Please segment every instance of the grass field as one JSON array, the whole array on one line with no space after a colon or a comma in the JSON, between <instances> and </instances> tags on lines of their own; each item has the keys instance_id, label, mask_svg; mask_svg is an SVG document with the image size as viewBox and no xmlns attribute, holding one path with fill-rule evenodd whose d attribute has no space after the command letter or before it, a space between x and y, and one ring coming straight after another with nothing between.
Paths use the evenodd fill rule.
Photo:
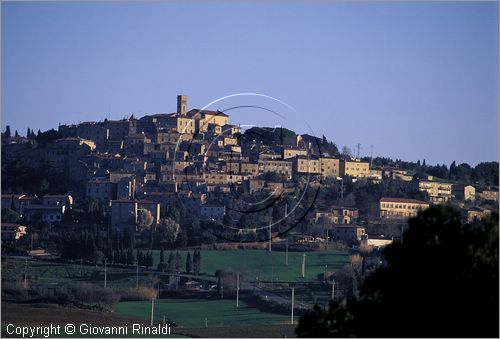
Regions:
<instances>
[{"instance_id":1,"label":"grass field","mask_svg":"<svg viewBox=\"0 0 500 339\"><path fill-rule=\"evenodd\" d=\"M49 262L33 260L29 260L26 271L27 273L27 278L31 281L42 284L64 284L78 282L90 282L98 284L103 284L104 271L102 266L97 267L90 265L82 265L78 264ZM108 266L107 273L108 286L113 287L134 287L136 283L136 279L135 275L130 269ZM2 278L6 280L23 280L25 269L25 261L17 259L9 258L7 261L2 263ZM139 276L139 283L147 286L150 282L149 273L141 270Z\"/></svg>"},{"instance_id":2,"label":"grass field","mask_svg":"<svg viewBox=\"0 0 500 339\"><path fill-rule=\"evenodd\" d=\"M182 334L193 337L210 338L291 338L296 337L295 330L296 325L285 324L281 325L271 325L267 324L262 326L241 326L219 327L197 328L175 328L176 333Z\"/></svg>"},{"instance_id":3,"label":"grass field","mask_svg":"<svg viewBox=\"0 0 500 339\"><path fill-rule=\"evenodd\" d=\"M239 271L242 277L248 281L296 282L301 281L312 281L325 271L330 272L337 270L350 261L346 252L306 252L306 261L305 279L301 278L302 253L294 252L289 252L289 265L285 267L285 253L276 251L270 252L263 250L229 250L225 251L205 250L202 253L202 272L212 276L218 270ZM80 281L84 281L98 283L103 281L104 271L102 266L97 267L88 265L48 262L33 260L29 260L27 268L28 279L40 283L54 283L61 284ZM108 287L135 287L135 273L130 269L108 266ZM25 260L9 259L2 263L2 278L8 280L19 280L23 279L25 268ZM141 268L138 281L142 285L150 283L150 272L145 272ZM179 251L182 257L181 264L181 271L184 271L187 251ZM160 251L154 251L155 268L159 261ZM165 251L165 260L167 260L170 252Z\"/></svg>"},{"instance_id":4,"label":"grass field","mask_svg":"<svg viewBox=\"0 0 500 339\"><path fill-rule=\"evenodd\" d=\"M22 304L6 302L2 302L2 312L1 316L2 330L2 337L10 336L6 333L6 328L8 324L13 324L16 326L39 326L42 324L46 326L51 324L56 325L61 325L61 329L67 324L73 324L78 327L82 324L97 326L129 326L129 335L126 337L144 337L137 335L132 335L131 324L136 323L141 323L148 326L150 321L143 321L134 317L128 317L114 313L105 313L80 309L63 307L51 304ZM89 334L83 335L77 331L74 336L65 335L62 329L60 335L50 336L53 337L89 337ZM172 338L186 337L178 334L172 334L167 337ZM104 337L101 335L92 335L90 337ZM118 335L115 337L121 337L124 335ZM14 335L9 335L12 337L17 337ZM159 337L153 335L150 337Z\"/></svg>"},{"instance_id":5,"label":"grass field","mask_svg":"<svg viewBox=\"0 0 500 339\"><path fill-rule=\"evenodd\" d=\"M225 251L205 250L200 252L202 253L202 271L212 276L216 270L220 269L238 271L245 275L248 279L266 281L284 282L303 281L301 277L302 257L302 253L296 252L289 252L288 266L285 266L285 252L270 252L263 250L229 250ZM325 271L330 272L337 270L350 261L347 253L343 252L306 252L306 260L305 281L316 280L317 276ZM179 251L182 257L182 265L181 270L184 270L184 265L187 251ZM155 265L159 262L160 251L154 251ZM165 251L165 260L168 259L169 252Z\"/></svg>"},{"instance_id":6,"label":"grass field","mask_svg":"<svg viewBox=\"0 0 500 339\"><path fill-rule=\"evenodd\" d=\"M248 306L242 301L240 301L240 308L236 308L235 300L209 300L187 299L162 299L157 301L155 308L155 319L162 321L164 315L169 322L175 323L178 327L205 327L205 319L207 319L207 327L262 325L271 324L286 324L290 322L290 316L263 312ZM129 317L136 317L144 319L150 319L151 305L150 301L119 302L115 307L116 313Z\"/></svg>"}]
</instances>

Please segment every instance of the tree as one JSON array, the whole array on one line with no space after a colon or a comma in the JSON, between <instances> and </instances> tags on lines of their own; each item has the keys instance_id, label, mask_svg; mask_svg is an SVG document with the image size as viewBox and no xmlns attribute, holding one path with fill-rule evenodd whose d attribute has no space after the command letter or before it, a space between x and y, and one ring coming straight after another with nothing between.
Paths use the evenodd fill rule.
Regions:
<instances>
[{"instance_id":1,"label":"tree","mask_svg":"<svg viewBox=\"0 0 500 339\"><path fill-rule=\"evenodd\" d=\"M7 125L6 128L4 135L5 138L10 138L11 136L11 132L10 125Z\"/></svg>"},{"instance_id":2,"label":"tree","mask_svg":"<svg viewBox=\"0 0 500 339\"><path fill-rule=\"evenodd\" d=\"M3 222L12 223L16 223L20 220L20 216L19 213L12 209L8 208L2 208L1 213L1 221Z\"/></svg>"},{"instance_id":3,"label":"tree","mask_svg":"<svg viewBox=\"0 0 500 339\"><path fill-rule=\"evenodd\" d=\"M167 219L171 219L175 221L176 223L180 223L181 217L181 215L179 209L178 209L175 204L174 206L170 206L167 212Z\"/></svg>"},{"instance_id":4,"label":"tree","mask_svg":"<svg viewBox=\"0 0 500 339\"><path fill-rule=\"evenodd\" d=\"M166 270L168 267L165 262L164 251L164 250L165 249L161 248L160 255L160 261L158 265L158 270L162 271L162 272Z\"/></svg>"},{"instance_id":5,"label":"tree","mask_svg":"<svg viewBox=\"0 0 500 339\"><path fill-rule=\"evenodd\" d=\"M135 263L135 259L132 248L129 247L127 251L126 257L126 261L127 265L133 265Z\"/></svg>"},{"instance_id":6,"label":"tree","mask_svg":"<svg viewBox=\"0 0 500 339\"><path fill-rule=\"evenodd\" d=\"M143 209L142 211L141 209L138 219L138 224L137 226L139 231L142 231L150 228L154 220L152 214L149 210L145 209Z\"/></svg>"},{"instance_id":7,"label":"tree","mask_svg":"<svg viewBox=\"0 0 500 339\"><path fill-rule=\"evenodd\" d=\"M363 282L359 298L346 299L340 302L331 303L327 310L323 310L318 306L301 318L296 333L302 337L308 336L319 337L330 336L353 337L499 337L498 214L474 224L462 224L459 211L449 206L436 206L425 210L409 221L409 227L403 235L403 241L389 246L384 250L385 265L379 268ZM391 326L380 326L389 321Z\"/></svg>"},{"instance_id":8,"label":"tree","mask_svg":"<svg viewBox=\"0 0 500 339\"><path fill-rule=\"evenodd\" d=\"M456 163L457 162L453 161L449 168L449 179L454 180L458 179L457 178L457 168Z\"/></svg>"},{"instance_id":9,"label":"tree","mask_svg":"<svg viewBox=\"0 0 500 339\"><path fill-rule=\"evenodd\" d=\"M154 259L151 251L148 251L147 255L147 259L146 266L148 267L152 267L154 263Z\"/></svg>"},{"instance_id":10,"label":"tree","mask_svg":"<svg viewBox=\"0 0 500 339\"><path fill-rule=\"evenodd\" d=\"M198 275L199 274L201 270L201 266L202 262L201 253L199 250L195 250L193 256L193 270L194 274Z\"/></svg>"},{"instance_id":11,"label":"tree","mask_svg":"<svg viewBox=\"0 0 500 339\"><path fill-rule=\"evenodd\" d=\"M229 214L225 214L222 220L222 222L225 226L232 227L233 225L233 221L230 215Z\"/></svg>"},{"instance_id":12,"label":"tree","mask_svg":"<svg viewBox=\"0 0 500 339\"><path fill-rule=\"evenodd\" d=\"M352 156L352 152L351 149L346 146L344 146L343 145L341 154L343 157L350 158Z\"/></svg>"},{"instance_id":13,"label":"tree","mask_svg":"<svg viewBox=\"0 0 500 339\"><path fill-rule=\"evenodd\" d=\"M191 273L192 271L193 262L192 261L190 252L188 252L186 258L185 268L187 273Z\"/></svg>"},{"instance_id":14,"label":"tree","mask_svg":"<svg viewBox=\"0 0 500 339\"><path fill-rule=\"evenodd\" d=\"M241 228L247 228L249 226L250 222L250 221L246 213L243 213L240 218L238 223Z\"/></svg>"},{"instance_id":15,"label":"tree","mask_svg":"<svg viewBox=\"0 0 500 339\"><path fill-rule=\"evenodd\" d=\"M15 137L19 137L19 134L17 130L15 130Z\"/></svg>"},{"instance_id":16,"label":"tree","mask_svg":"<svg viewBox=\"0 0 500 339\"><path fill-rule=\"evenodd\" d=\"M180 231L180 225L172 219L168 218L169 219L161 219L156 229L155 236L155 242L160 245L164 246L168 246L172 247L175 242L176 241Z\"/></svg>"},{"instance_id":17,"label":"tree","mask_svg":"<svg viewBox=\"0 0 500 339\"><path fill-rule=\"evenodd\" d=\"M174 257L174 268L176 272L180 272L181 262L182 258L179 252L177 251Z\"/></svg>"},{"instance_id":18,"label":"tree","mask_svg":"<svg viewBox=\"0 0 500 339\"><path fill-rule=\"evenodd\" d=\"M40 181L36 190L37 195L42 196L43 196L48 193L50 187L50 183L49 182L46 178L42 178Z\"/></svg>"},{"instance_id":19,"label":"tree","mask_svg":"<svg viewBox=\"0 0 500 339\"><path fill-rule=\"evenodd\" d=\"M169 271L174 271L175 265L174 260L174 256L172 252L170 252L169 257L167 263L168 263L168 267Z\"/></svg>"},{"instance_id":20,"label":"tree","mask_svg":"<svg viewBox=\"0 0 500 339\"><path fill-rule=\"evenodd\" d=\"M182 248L187 246L189 238L188 237L187 231L183 228L182 229L181 227L176 240L176 247L178 248Z\"/></svg>"}]
</instances>

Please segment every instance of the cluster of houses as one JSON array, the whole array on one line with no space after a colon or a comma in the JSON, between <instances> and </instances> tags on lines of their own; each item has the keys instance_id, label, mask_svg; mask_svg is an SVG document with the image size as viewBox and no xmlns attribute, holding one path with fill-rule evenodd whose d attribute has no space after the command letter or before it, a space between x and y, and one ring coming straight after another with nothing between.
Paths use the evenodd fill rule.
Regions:
<instances>
[{"instance_id":1,"label":"cluster of houses","mask_svg":"<svg viewBox=\"0 0 500 339\"><path fill-rule=\"evenodd\" d=\"M412 184L417 185L420 190L428 193L429 201L395 197L382 197L379 202L379 217L375 218L377 223L388 223L396 225L404 225L409 218L416 216L419 211L427 209L432 204L454 203L461 208L463 222L473 222L486 217L492 213L492 209L472 205L467 206L467 204L475 201L476 199L498 203L498 190L484 190L477 195L473 186L469 185L457 185L439 181L434 182L431 177L424 180L412 180ZM358 209L335 206L325 211L317 211L315 221L318 222L322 218L326 218L333 226L333 239L349 244L367 248L380 247L392 243L394 237L387 237L383 234L367 234L365 225L358 222ZM309 241L317 241L317 239L310 238ZM368 225L371 221L364 220Z\"/></svg>"},{"instance_id":2,"label":"cluster of houses","mask_svg":"<svg viewBox=\"0 0 500 339\"><path fill-rule=\"evenodd\" d=\"M46 164L68 175L69 181L76 184L71 194L78 200L94 201L109 209L111 226L119 228L136 223L143 210L151 212L154 226L164 216L168 208L180 200L189 211L203 219L221 220L227 212L223 202L236 187L245 185L250 193L263 189L279 194L284 191L294 191L293 179L298 176L311 175L337 179L348 177L380 183L384 178L400 178L428 193L428 202L395 198L383 198L380 202L380 218L395 219L407 218L431 204L445 203L452 200L469 201L481 199L498 201L498 189L484 190L478 193L473 186L456 185L431 178L415 180L407 171L397 168L371 169L370 163L356 159L340 159L321 152L316 145L318 139L308 135L302 135L277 143L241 142L242 131L239 126L230 124L230 117L222 111L187 109L187 96L178 95L176 112L147 115L138 119L132 116L121 120L108 120L58 126L58 138L39 148L24 137L2 138L2 161L7 164L20 157L33 169ZM21 195L3 194L2 207L12 206L28 220L34 218L53 223L62 222L66 208L74 203L71 195L32 197ZM335 227L333 237L350 242L368 240L363 227L354 223L358 216L356 208L335 207L327 211L317 211L316 220L324 215ZM475 207L466 218L483 217L488 212ZM5 234L12 233L12 225L5 225ZM264 176L271 172L277 180ZM2 239L4 236L4 224L2 224Z\"/></svg>"},{"instance_id":3,"label":"cluster of houses","mask_svg":"<svg viewBox=\"0 0 500 339\"><path fill-rule=\"evenodd\" d=\"M29 196L22 194L1 194L1 204L2 208L9 208L17 212L26 222L35 221L41 221L49 223L59 223L63 221L66 209L71 208L73 203L73 199L71 195L46 195L41 198L34 196ZM6 223L2 222L1 227L1 235L2 241L18 240L26 234L26 226L14 223Z\"/></svg>"}]
</instances>

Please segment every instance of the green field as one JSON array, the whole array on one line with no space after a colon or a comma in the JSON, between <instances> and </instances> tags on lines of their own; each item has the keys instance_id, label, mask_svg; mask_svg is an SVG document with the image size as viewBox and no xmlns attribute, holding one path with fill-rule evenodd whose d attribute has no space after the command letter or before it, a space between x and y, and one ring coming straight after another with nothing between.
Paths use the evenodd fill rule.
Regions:
<instances>
[{"instance_id":1,"label":"green field","mask_svg":"<svg viewBox=\"0 0 500 339\"><path fill-rule=\"evenodd\" d=\"M26 270L28 280L32 282L43 284L65 284L77 282L89 282L103 285L104 281L104 270L102 266L73 264L74 263L66 263L50 262L39 260L29 260ZM134 287L136 283L136 279L133 268L125 268L108 266L107 271L108 274L107 278L109 287ZM10 258L7 261L2 263L2 277L4 280L19 281L23 279L25 270L25 260ZM150 277L151 273L141 270L139 276L139 285L146 285L150 283Z\"/></svg>"},{"instance_id":2,"label":"green field","mask_svg":"<svg viewBox=\"0 0 500 339\"><path fill-rule=\"evenodd\" d=\"M155 320L162 321L164 316L171 322L175 323L178 327L193 327L198 328L205 327L205 319L207 319L207 326L210 327L252 325L277 324L285 324L290 322L289 316L263 312L257 309L249 307L242 301L237 309L235 300L208 300L186 299L161 299L156 302L155 309ZM118 314L145 319L150 319L151 305L151 301L132 301L130 302L121 302L115 305L115 309Z\"/></svg>"},{"instance_id":3,"label":"green field","mask_svg":"<svg viewBox=\"0 0 500 339\"><path fill-rule=\"evenodd\" d=\"M139 321L134 317L126 317L120 314L104 312L104 313L76 308L72 308L51 304L47 304L39 303L35 304L15 303L2 301L2 329L1 336L5 337L9 336L6 329L7 324L13 324L17 326L24 326L57 325L64 325L70 323L78 327L82 324L91 324L94 326L128 326L129 330L127 335L118 335L114 337L134 337L139 338L145 336L133 334L131 324L136 323L141 323L145 325L149 325L149 321ZM70 336L61 330L59 335L52 335L49 337L61 337L65 338L70 337L111 337L113 336L81 334L77 331L75 334ZM181 335L172 333L168 338L173 338L186 337ZM158 338L158 335L149 335L148 337L154 337Z\"/></svg>"},{"instance_id":4,"label":"green field","mask_svg":"<svg viewBox=\"0 0 500 339\"><path fill-rule=\"evenodd\" d=\"M284 282L303 281L301 277L302 257L302 253L296 252L289 252L288 266L285 266L285 252L269 252L265 250L221 250L217 251L213 250L202 250L202 266L201 271L213 276L215 271L221 269L241 272L249 280ZM347 253L338 251L336 252L306 252L306 261L305 280L309 281L317 279L318 275L323 273L324 271L331 272L341 268L344 265L349 262L349 257ZM184 265L187 251L179 251L182 257L182 263L181 270L184 271ZM154 251L155 265L159 262L160 251ZM165 260L168 260L169 252L165 250Z\"/></svg>"},{"instance_id":5,"label":"green field","mask_svg":"<svg viewBox=\"0 0 500 339\"><path fill-rule=\"evenodd\" d=\"M248 281L287 282L312 281L317 280L318 276L324 272L333 272L349 262L349 255L344 252L306 252L306 261L305 279L301 278L302 253L296 252L289 252L289 265L285 267L285 253L276 251L270 252L263 250L202 250L202 273L213 276L216 270L239 271L244 279ZM77 263L60 263L35 260L29 260L27 268L28 280L40 283L54 283L63 284L77 281L98 283L103 282L104 270L102 266L88 265L81 265ZM124 268L108 266L108 287L135 287L135 267ZM2 263L2 278L8 280L22 280L25 272L25 261L18 259L10 259ZM141 268L139 272L139 285L149 284L152 273ZM179 251L182 257L180 270L184 273L187 251ZM153 251L155 262L154 269L159 261L160 251ZM170 252L165 251L165 260L167 260Z\"/></svg>"}]
</instances>

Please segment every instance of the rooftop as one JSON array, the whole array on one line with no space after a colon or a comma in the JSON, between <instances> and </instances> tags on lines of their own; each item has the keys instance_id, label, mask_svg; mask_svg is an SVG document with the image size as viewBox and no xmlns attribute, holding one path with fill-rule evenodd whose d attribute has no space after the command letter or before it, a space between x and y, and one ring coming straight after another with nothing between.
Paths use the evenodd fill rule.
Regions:
<instances>
[{"instance_id":1,"label":"rooftop","mask_svg":"<svg viewBox=\"0 0 500 339\"><path fill-rule=\"evenodd\" d=\"M428 205L429 203L427 202L415 199L402 198L386 197L382 197L380 200L380 202L384 202L403 203L409 203L420 204L424 204Z\"/></svg>"}]
</instances>

